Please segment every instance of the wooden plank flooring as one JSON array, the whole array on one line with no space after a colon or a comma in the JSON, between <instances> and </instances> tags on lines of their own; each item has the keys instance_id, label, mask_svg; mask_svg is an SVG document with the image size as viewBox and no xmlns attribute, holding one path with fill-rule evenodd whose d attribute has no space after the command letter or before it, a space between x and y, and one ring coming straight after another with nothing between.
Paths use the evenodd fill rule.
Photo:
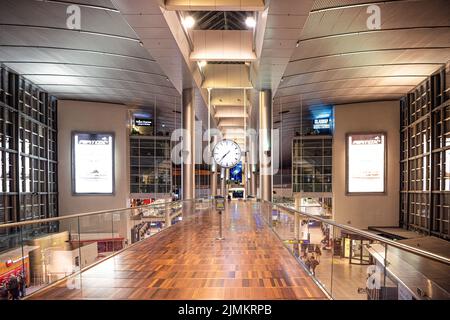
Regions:
<instances>
[{"instance_id":1,"label":"wooden plank flooring","mask_svg":"<svg viewBox=\"0 0 450 320\"><path fill-rule=\"evenodd\" d=\"M75 279L63 282L31 297L33 299L168 299L172 300L187 299L326 299L323 293L301 267L263 221L257 204L242 202L228 204L224 217L224 241L215 241L218 232L219 214L207 210L199 211L184 218L182 222L162 232L84 272ZM69 284L78 282L79 286L75 288Z\"/></svg>"}]
</instances>

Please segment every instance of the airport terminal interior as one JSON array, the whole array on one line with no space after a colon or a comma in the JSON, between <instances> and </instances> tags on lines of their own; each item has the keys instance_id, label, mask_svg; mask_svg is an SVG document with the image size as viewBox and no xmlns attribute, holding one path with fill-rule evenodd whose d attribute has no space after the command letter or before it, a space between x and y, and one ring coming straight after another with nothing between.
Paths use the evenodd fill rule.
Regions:
<instances>
[{"instance_id":1,"label":"airport terminal interior","mask_svg":"<svg viewBox=\"0 0 450 320\"><path fill-rule=\"evenodd\" d=\"M446 300L450 300L450 1L441 0L0 0L0 300Z\"/></svg>"}]
</instances>

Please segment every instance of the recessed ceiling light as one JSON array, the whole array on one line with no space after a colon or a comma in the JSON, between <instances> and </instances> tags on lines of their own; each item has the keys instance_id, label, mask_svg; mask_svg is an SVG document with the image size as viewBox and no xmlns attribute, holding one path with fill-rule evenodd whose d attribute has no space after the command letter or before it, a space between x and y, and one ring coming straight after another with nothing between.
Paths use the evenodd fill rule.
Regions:
<instances>
[{"instance_id":1,"label":"recessed ceiling light","mask_svg":"<svg viewBox=\"0 0 450 320\"><path fill-rule=\"evenodd\" d=\"M188 29L192 28L195 24L195 21L193 17L191 16L187 16L182 19L182 23L185 28Z\"/></svg>"},{"instance_id":2,"label":"recessed ceiling light","mask_svg":"<svg viewBox=\"0 0 450 320\"><path fill-rule=\"evenodd\" d=\"M246 18L245 23L249 28L254 28L256 25L256 20L252 17L250 16Z\"/></svg>"}]
</instances>

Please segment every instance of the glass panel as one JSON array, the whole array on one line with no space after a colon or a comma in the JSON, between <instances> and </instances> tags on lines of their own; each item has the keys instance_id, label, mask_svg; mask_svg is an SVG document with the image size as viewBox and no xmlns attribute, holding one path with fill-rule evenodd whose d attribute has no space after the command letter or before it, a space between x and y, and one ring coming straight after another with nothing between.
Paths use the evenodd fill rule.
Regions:
<instances>
[{"instance_id":1,"label":"glass panel","mask_svg":"<svg viewBox=\"0 0 450 320\"><path fill-rule=\"evenodd\" d=\"M268 204L261 204L266 207L268 220L271 224L273 230L288 249L292 253L307 272L314 276L316 280L327 292L331 293L332 260L332 256L329 238L329 227L317 220L308 217L300 213L277 206L272 206Z\"/></svg>"},{"instance_id":2,"label":"glass panel","mask_svg":"<svg viewBox=\"0 0 450 320\"><path fill-rule=\"evenodd\" d=\"M304 258L302 259L309 259L310 267L315 277L330 294L331 292L332 278L332 266L333 268L332 260L333 258L330 237L330 227L328 224L312 219L301 219L301 226L304 221L308 221L307 226L309 245L305 249L307 248L307 252L303 252ZM300 238L304 231L300 228Z\"/></svg>"},{"instance_id":3,"label":"glass panel","mask_svg":"<svg viewBox=\"0 0 450 320\"><path fill-rule=\"evenodd\" d=\"M357 234L352 233L337 227L333 226L332 231L333 237L332 242L333 246L332 269L332 295L334 299L345 300L378 300L382 299L382 293L381 288L384 284L384 266L385 246L374 242Z\"/></svg>"},{"instance_id":4,"label":"glass panel","mask_svg":"<svg viewBox=\"0 0 450 320\"><path fill-rule=\"evenodd\" d=\"M10 259L13 263L10 267L9 273L3 274L6 280L13 274L20 275L23 280L22 295L28 295L63 278L80 270L79 266L77 262L79 257L77 248L79 244L70 241L71 230L63 228L59 222L48 222L46 223L37 223L23 226L19 228L6 228L9 240L7 245L0 254L3 258L9 256L15 256L15 259ZM76 220L72 219L65 219L66 224L70 226L76 226ZM22 266L15 268L15 261L22 261ZM6 229L1 229L3 234Z\"/></svg>"},{"instance_id":5,"label":"glass panel","mask_svg":"<svg viewBox=\"0 0 450 320\"><path fill-rule=\"evenodd\" d=\"M123 245L124 240L114 227L114 223L113 218L117 219L116 213L108 213L104 214L94 215L79 217L80 225L79 223L80 228L71 235L74 240L79 240L81 246L86 253L83 256L82 267L87 266L97 261L114 253L117 248Z\"/></svg>"}]
</instances>

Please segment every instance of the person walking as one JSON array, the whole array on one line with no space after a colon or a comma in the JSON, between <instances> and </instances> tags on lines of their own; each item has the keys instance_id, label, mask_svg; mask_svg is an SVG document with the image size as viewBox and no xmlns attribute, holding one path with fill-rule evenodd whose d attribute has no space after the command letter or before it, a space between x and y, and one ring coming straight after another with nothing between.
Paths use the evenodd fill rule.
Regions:
<instances>
[{"instance_id":1,"label":"person walking","mask_svg":"<svg viewBox=\"0 0 450 320\"><path fill-rule=\"evenodd\" d=\"M309 254L306 254L304 260L305 265L307 270L310 271L311 271L311 261L309 256L307 255Z\"/></svg>"},{"instance_id":2,"label":"person walking","mask_svg":"<svg viewBox=\"0 0 450 320\"><path fill-rule=\"evenodd\" d=\"M25 279L23 275L19 275L18 278L18 280L19 294L21 298L25 297L25 287L26 289Z\"/></svg>"},{"instance_id":3,"label":"person walking","mask_svg":"<svg viewBox=\"0 0 450 320\"><path fill-rule=\"evenodd\" d=\"M8 293L7 284L6 282L0 285L0 300L8 300Z\"/></svg>"},{"instance_id":4,"label":"person walking","mask_svg":"<svg viewBox=\"0 0 450 320\"><path fill-rule=\"evenodd\" d=\"M12 275L9 280L8 285L8 291L10 295L10 299L13 300L18 300L19 298L19 284L16 276L14 275Z\"/></svg>"},{"instance_id":5,"label":"person walking","mask_svg":"<svg viewBox=\"0 0 450 320\"><path fill-rule=\"evenodd\" d=\"M315 272L316 268L319 264L319 263L315 258L313 254L310 259L310 269L312 273L313 276L315 276Z\"/></svg>"},{"instance_id":6,"label":"person walking","mask_svg":"<svg viewBox=\"0 0 450 320\"><path fill-rule=\"evenodd\" d=\"M321 250L318 244L315 248L315 252L317 261L320 263L320 258L322 254Z\"/></svg>"}]
</instances>

